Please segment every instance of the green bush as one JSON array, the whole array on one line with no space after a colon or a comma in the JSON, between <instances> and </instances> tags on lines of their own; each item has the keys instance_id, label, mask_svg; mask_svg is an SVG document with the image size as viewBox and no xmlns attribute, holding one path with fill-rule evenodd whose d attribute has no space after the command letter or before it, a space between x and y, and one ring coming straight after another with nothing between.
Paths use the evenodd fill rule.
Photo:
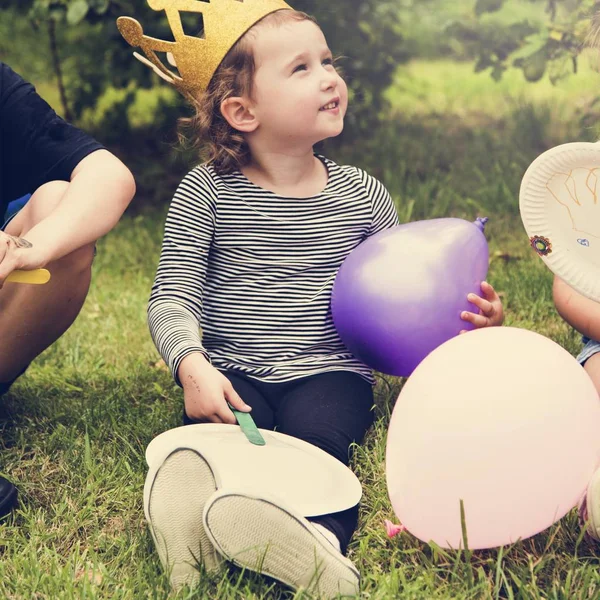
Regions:
<instances>
[{"instance_id":1,"label":"green bush","mask_svg":"<svg viewBox=\"0 0 600 600\"><path fill-rule=\"evenodd\" d=\"M104 142L111 141L120 136L125 132L129 132L130 128L128 120L128 109L134 101L136 92L135 85L132 81L126 88L106 87L104 91L98 98L95 106L86 108L78 122L81 127L91 132L104 132Z\"/></svg>"},{"instance_id":2,"label":"green bush","mask_svg":"<svg viewBox=\"0 0 600 600\"><path fill-rule=\"evenodd\" d=\"M551 104L515 103L512 110L496 118L489 115L472 115L462 118L452 114L421 116L417 119L400 115L392 116L360 144L331 150L338 161L361 166L383 181L395 200L402 221L451 216L468 217L518 215L518 196L521 179L526 169L537 156L550 147L570 141L592 139L591 130L584 128L576 118L570 121L558 118Z\"/></svg>"},{"instance_id":3,"label":"green bush","mask_svg":"<svg viewBox=\"0 0 600 600\"><path fill-rule=\"evenodd\" d=\"M179 99L176 91L172 88L164 85L160 85L149 89L137 89L133 103L128 106L127 111L127 116L130 128L133 130L143 128L161 128L173 124L179 113Z\"/></svg>"},{"instance_id":4,"label":"green bush","mask_svg":"<svg viewBox=\"0 0 600 600\"><path fill-rule=\"evenodd\" d=\"M179 99L176 91L166 86L161 85L150 88L138 88L135 82L131 81L125 88L117 88L110 86L106 87L103 93L99 96L95 105L84 110L78 124L88 131L102 134L103 141L107 142L118 141L125 133L130 134L136 131L145 129L156 130L173 126L179 114Z\"/></svg>"}]
</instances>

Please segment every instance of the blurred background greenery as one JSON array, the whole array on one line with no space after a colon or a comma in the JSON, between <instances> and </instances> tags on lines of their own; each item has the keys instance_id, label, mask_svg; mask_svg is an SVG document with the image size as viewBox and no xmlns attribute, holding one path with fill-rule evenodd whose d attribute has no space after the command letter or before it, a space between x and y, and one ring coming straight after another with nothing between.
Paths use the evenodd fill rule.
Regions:
<instances>
[{"instance_id":1,"label":"blurred background greenery","mask_svg":"<svg viewBox=\"0 0 600 600\"><path fill-rule=\"evenodd\" d=\"M526 166L544 149L565 141L596 140L599 108L598 51L585 49L597 3L591 0L330 0L296 0L294 6L317 16L350 84L352 100L345 133L325 149L333 158L363 166L384 180L397 202L402 219L455 214L466 216L479 212L516 215L518 186ZM167 204L181 176L199 159L177 146L177 119L190 111L176 92L132 57L132 49L121 39L114 22L119 14L138 17L151 36L173 39L162 13L153 11L141 0L0 0L0 58L31 82L59 113L96 136L132 168L138 183L138 195L131 211ZM186 31L197 33L197 14L184 17Z\"/></svg>"}]
</instances>

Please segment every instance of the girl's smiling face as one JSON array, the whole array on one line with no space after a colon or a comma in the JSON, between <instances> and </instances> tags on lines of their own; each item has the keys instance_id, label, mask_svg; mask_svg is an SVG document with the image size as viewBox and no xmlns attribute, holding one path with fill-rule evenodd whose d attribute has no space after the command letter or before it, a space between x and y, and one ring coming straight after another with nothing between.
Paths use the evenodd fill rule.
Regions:
<instances>
[{"instance_id":1,"label":"girl's smiling face","mask_svg":"<svg viewBox=\"0 0 600 600\"><path fill-rule=\"evenodd\" d=\"M264 25L258 29L252 43L256 68L252 96L253 111L259 123L256 133L276 146L298 143L314 144L326 138L339 135L343 129L343 122L348 102L347 86L334 67L331 53L321 29L311 20L289 22L277 27Z\"/></svg>"}]
</instances>

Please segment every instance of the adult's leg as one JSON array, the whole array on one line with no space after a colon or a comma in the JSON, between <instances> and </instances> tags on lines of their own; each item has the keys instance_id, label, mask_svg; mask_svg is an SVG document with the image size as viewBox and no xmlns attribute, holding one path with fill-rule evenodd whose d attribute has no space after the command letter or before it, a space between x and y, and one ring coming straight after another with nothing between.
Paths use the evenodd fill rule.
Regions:
<instances>
[{"instance_id":1,"label":"adult's leg","mask_svg":"<svg viewBox=\"0 0 600 600\"><path fill-rule=\"evenodd\" d=\"M6 392L15 378L23 372L31 361L64 333L74 320L82 306L89 288L94 248L90 245L80 249L47 266L51 273L51 281L42 286L6 283L0 291L0 395ZM5 228L6 233L24 238L31 228L49 215L59 204L68 186L66 182L55 181L40 187ZM4 478L0 478L0 516L7 515L16 503L17 489Z\"/></svg>"},{"instance_id":2,"label":"adult's leg","mask_svg":"<svg viewBox=\"0 0 600 600\"><path fill-rule=\"evenodd\" d=\"M32 360L61 336L73 322L80 311L87 294L91 278L91 266L95 247L91 244L81 248L62 258L47 265L52 277L46 285L30 285L6 283L0 291L0 382L10 382L22 372ZM68 182L54 181L39 188L24 207L6 227L6 234L27 238L27 232L38 223L48 217L59 204L68 186ZM9 386L0 384L0 394Z\"/></svg>"},{"instance_id":3,"label":"adult's leg","mask_svg":"<svg viewBox=\"0 0 600 600\"><path fill-rule=\"evenodd\" d=\"M373 422L373 393L371 385L359 375L344 370L320 374L292 382L281 399L280 405L276 413L277 430L301 439L322 449L348 466L351 455L351 445L362 441L365 434ZM345 511L309 519L333 532L339 540L342 551L344 553L358 522L358 505Z\"/></svg>"}]
</instances>

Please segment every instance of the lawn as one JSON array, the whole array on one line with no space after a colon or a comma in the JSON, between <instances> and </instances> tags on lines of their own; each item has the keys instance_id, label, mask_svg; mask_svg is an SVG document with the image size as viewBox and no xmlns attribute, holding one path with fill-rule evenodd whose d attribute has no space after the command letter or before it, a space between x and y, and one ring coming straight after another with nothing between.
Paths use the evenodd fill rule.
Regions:
<instances>
[{"instance_id":1,"label":"lawn","mask_svg":"<svg viewBox=\"0 0 600 600\"><path fill-rule=\"evenodd\" d=\"M290 598L290 591L272 581L232 568L204 578L198 588L171 595L143 518L142 489L145 475L144 448L156 434L180 424L182 396L156 354L145 323L146 304L159 252L164 209L136 209L98 244L92 287L80 317L60 341L38 358L0 404L2 472L18 483L22 500L19 510L0 524L0 598L116 598ZM449 82L429 74L449 69L441 63L432 63L429 70L412 65L399 76L398 86L412 73L421 75L411 83L414 90L425 89L423 99L410 105L393 90L398 111L406 116L390 127L382 151L394 147L398 151L385 161L364 157L363 164L377 163L380 177L389 185L403 219L453 215L470 219L484 213L491 217L487 229L491 258L489 280L502 295L508 324L537 331L576 353L580 347L579 336L562 322L553 308L551 292L552 275L530 249L517 210L518 184L525 167L544 147L581 134L582 130L555 117L563 100L549 87L540 100L529 86L521 91L530 102L515 109L499 92L490 102L487 93L463 94L460 77L475 81L460 65ZM418 541L407 532L388 540L383 525L384 519L396 520L387 496L384 464L386 429L402 380L379 376L377 386L377 421L364 447L356 452L354 467L365 488L359 527L349 552L363 576L362 598L450 599L543 598L566 600L600 598L599 548L582 538L574 511L548 530L528 540L498 550L469 553L448 552ZM570 90L568 98L578 97L580 90ZM442 89L431 91L434 79ZM590 99L594 86L585 92Z\"/></svg>"},{"instance_id":2,"label":"lawn","mask_svg":"<svg viewBox=\"0 0 600 600\"><path fill-rule=\"evenodd\" d=\"M387 92L387 96L399 113L412 116L431 114L450 114L460 117L480 115L497 116L508 113L522 103L550 104L565 118L584 108L589 102L596 98L600 85L600 56L597 51L587 50L579 59L577 74L573 74L570 61L559 65L565 77L553 85L547 74L539 82L531 83L526 81L520 69L508 69L498 83L491 78L489 70L475 73L471 62L459 62L448 60L414 60L398 69L392 85Z\"/></svg>"}]
</instances>

